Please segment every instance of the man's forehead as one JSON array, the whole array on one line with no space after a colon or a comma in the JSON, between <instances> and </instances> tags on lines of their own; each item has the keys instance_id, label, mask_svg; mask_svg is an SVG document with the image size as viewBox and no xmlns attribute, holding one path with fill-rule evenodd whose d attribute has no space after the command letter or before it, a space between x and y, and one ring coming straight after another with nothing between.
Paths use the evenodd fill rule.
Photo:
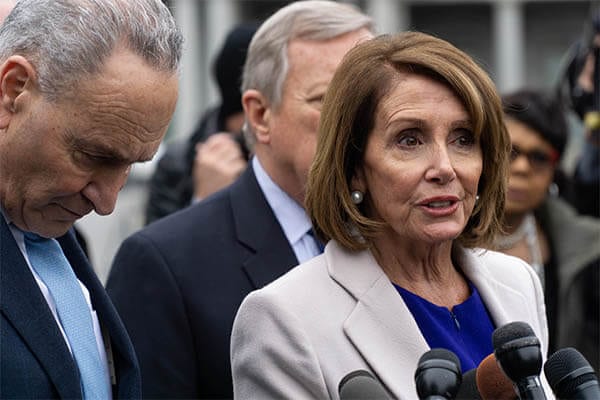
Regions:
<instances>
[{"instance_id":1,"label":"man's forehead","mask_svg":"<svg viewBox=\"0 0 600 400\"><path fill-rule=\"evenodd\" d=\"M115 135L111 136L103 135L84 135L73 132L69 132L69 141L72 147L78 150L84 151L95 156L110 159L115 162L125 164L130 164L136 162L143 162L151 160L156 152L160 143L160 139L156 139L145 143L140 143L127 137L127 132L120 133L120 136Z\"/></svg>"}]
</instances>

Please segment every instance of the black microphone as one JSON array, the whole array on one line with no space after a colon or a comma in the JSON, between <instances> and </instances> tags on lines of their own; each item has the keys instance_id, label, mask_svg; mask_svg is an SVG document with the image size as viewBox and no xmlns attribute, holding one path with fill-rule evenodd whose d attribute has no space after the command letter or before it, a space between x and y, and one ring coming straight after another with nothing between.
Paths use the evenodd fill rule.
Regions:
<instances>
[{"instance_id":1,"label":"black microphone","mask_svg":"<svg viewBox=\"0 0 600 400\"><path fill-rule=\"evenodd\" d=\"M434 348L423 354L419 360L418 366L415 372L415 382L418 395L420 400L443 400L454 399L459 389L462 379L460 364L457 356L452 352L446 349L440 348Z\"/></svg>"},{"instance_id":2,"label":"black microphone","mask_svg":"<svg viewBox=\"0 0 600 400\"><path fill-rule=\"evenodd\" d=\"M549 357L544 366L544 371L547 379L556 397L561 400L595 400L600 399L600 388L597 376L595 374L594 370L582 354L574 348L564 348L556 352Z\"/></svg>"},{"instance_id":3,"label":"black microphone","mask_svg":"<svg viewBox=\"0 0 600 400\"><path fill-rule=\"evenodd\" d=\"M346 375L340 382L338 388L339 396L341 400L355 400L374 399L389 400L392 398L377 379L370 373L364 370L357 370Z\"/></svg>"},{"instance_id":4,"label":"black microphone","mask_svg":"<svg viewBox=\"0 0 600 400\"><path fill-rule=\"evenodd\" d=\"M495 357L504 373L513 382L521 400L546 400L539 376L542 368L542 357L539 340L535 335L532 329L527 323L518 321L512 322L497 329L493 332L492 337Z\"/></svg>"},{"instance_id":5,"label":"black microphone","mask_svg":"<svg viewBox=\"0 0 600 400\"><path fill-rule=\"evenodd\" d=\"M455 400L481 400L482 398L477 386L476 377L477 371L477 367L466 372L462 376L462 381L458 391L455 397Z\"/></svg>"}]
</instances>

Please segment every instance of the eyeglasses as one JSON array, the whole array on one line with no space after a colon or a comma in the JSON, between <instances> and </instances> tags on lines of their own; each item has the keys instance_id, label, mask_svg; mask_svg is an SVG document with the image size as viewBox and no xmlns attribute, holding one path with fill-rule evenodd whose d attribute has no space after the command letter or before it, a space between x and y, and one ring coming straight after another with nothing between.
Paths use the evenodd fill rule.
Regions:
<instances>
[{"instance_id":1,"label":"eyeglasses","mask_svg":"<svg viewBox=\"0 0 600 400\"><path fill-rule=\"evenodd\" d=\"M510 157L510 161L513 162L520 156L522 155L526 157L531 168L538 171L548 169L546 168L552 167L556 164L559 158L558 152L554 150L547 152L540 150L535 149L528 151L524 151L517 146L513 145L511 150Z\"/></svg>"}]
</instances>

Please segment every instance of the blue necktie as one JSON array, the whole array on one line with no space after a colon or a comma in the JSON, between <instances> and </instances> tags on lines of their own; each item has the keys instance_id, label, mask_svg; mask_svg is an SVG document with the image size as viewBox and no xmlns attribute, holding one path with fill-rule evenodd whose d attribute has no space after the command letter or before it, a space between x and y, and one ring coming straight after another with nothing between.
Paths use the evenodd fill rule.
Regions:
<instances>
[{"instance_id":1,"label":"blue necktie","mask_svg":"<svg viewBox=\"0 0 600 400\"><path fill-rule=\"evenodd\" d=\"M78 281L58 242L53 239L46 239L32 233L24 232L26 249L31 265L48 288L54 300L59 318L70 345L72 353L79 370L83 395L84 399L110 399L109 387L105 377L103 365L99 354L90 310Z\"/></svg>"}]
</instances>

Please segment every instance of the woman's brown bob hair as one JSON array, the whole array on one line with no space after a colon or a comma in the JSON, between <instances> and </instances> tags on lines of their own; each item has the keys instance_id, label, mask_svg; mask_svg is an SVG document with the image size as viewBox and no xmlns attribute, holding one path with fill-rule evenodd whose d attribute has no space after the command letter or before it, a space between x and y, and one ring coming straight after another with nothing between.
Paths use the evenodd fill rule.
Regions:
<instances>
[{"instance_id":1,"label":"woman's brown bob hair","mask_svg":"<svg viewBox=\"0 0 600 400\"><path fill-rule=\"evenodd\" d=\"M395 35L383 35L359 44L346 55L335 73L324 100L321 116L316 156L309 173L306 200L306 207L318 236L325 240L333 239L348 250L362 250L370 247L373 239L383 227L383 223L369 218L362 213L360 207L352 203L350 183L358 167L362 164L367 140L374 126L377 107L384 96L392 90L400 74L412 73L427 76L447 85L462 102L472 121L474 133L482 146L483 168L478 189L479 197L471 217L457 242L466 247L487 247L499 231L504 207L510 140L504 124L502 105L494 84L485 71L466 54L444 40L418 32L405 32Z\"/></svg>"}]
</instances>

